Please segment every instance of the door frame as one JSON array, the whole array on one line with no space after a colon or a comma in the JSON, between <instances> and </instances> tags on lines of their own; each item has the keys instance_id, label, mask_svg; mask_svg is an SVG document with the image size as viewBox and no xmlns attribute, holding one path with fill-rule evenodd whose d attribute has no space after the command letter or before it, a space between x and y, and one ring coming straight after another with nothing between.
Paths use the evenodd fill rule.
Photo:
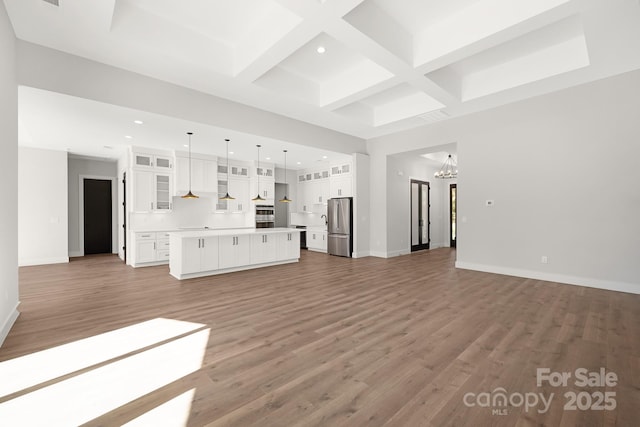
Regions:
<instances>
[{"instance_id":1,"label":"door frame","mask_svg":"<svg viewBox=\"0 0 640 427\"><path fill-rule=\"evenodd\" d=\"M111 185L112 223L112 253L118 254L118 238L117 225L118 219L117 204L117 178L111 176L79 175L79 250L80 256L84 256L84 179L104 180L108 180L111 181Z\"/></svg>"},{"instance_id":2,"label":"door frame","mask_svg":"<svg viewBox=\"0 0 640 427\"><path fill-rule=\"evenodd\" d=\"M420 250L430 249L430 243L431 239L430 232L430 206L431 208L430 199L430 182L417 179L410 179L410 189L409 193L410 197L410 207L409 211L410 221L410 230L409 239L410 251L412 252ZM413 234L413 223L412 219L413 213L412 205L413 201L412 196L412 188L413 184L418 184L421 186L427 186L427 225L426 223L427 231L427 242L422 242L414 246L411 239ZM418 210L420 211L422 204L422 192L418 191ZM418 231L419 240L421 240L421 233Z\"/></svg>"}]
</instances>

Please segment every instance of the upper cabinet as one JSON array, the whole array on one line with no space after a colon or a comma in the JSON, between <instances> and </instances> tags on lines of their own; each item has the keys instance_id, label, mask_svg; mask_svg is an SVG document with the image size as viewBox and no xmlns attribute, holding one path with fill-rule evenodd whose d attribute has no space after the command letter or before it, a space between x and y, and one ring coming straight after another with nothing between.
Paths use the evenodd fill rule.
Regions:
<instances>
[{"instance_id":1,"label":"upper cabinet","mask_svg":"<svg viewBox=\"0 0 640 427\"><path fill-rule=\"evenodd\" d=\"M172 184L172 177L170 174L156 173L152 171L138 170L134 170L133 177L133 212L168 211L172 209L172 205L171 198L173 193Z\"/></svg>"},{"instance_id":2,"label":"upper cabinet","mask_svg":"<svg viewBox=\"0 0 640 427\"><path fill-rule=\"evenodd\" d=\"M334 176L351 174L352 168L351 162L346 162L344 163L331 165L330 169L330 173L332 177Z\"/></svg>"},{"instance_id":3,"label":"upper cabinet","mask_svg":"<svg viewBox=\"0 0 640 427\"><path fill-rule=\"evenodd\" d=\"M313 169L302 170L298 172L298 184L297 207L298 212L323 212L323 205L326 205L329 198L330 189L329 186L330 171L328 163L323 163L322 165Z\"/></svg>"},{"instance_id":4,"label":"upper cabinet","mask_svg":"<svg viewBox=\"0 0 640 427\"><path fill-rule=\"evenodd\" d=\"M134 152L133 155L133 162L132 166L135 168L154 168L164 170L171 170L173 167L173 157L166 155L158 155L142 153Z\"/></svg>"},{"instance_id":5,"label":"upper cabinet","mask_svg":"<svg viewBox=\"0 0 640 427\"><path fill-rule=\"evenodd\" d=\"M269 180L275 180L275 165L266 163L261 163L258 168L258 164L254 165L253 172L253 176L263 178Z\"/></svg>"},{"instance_id":6,"label":"upper cabinet","mask_svg":"<svg viewBox=\"0 0 640 427\"><path fill-rule=\"evenodd\" d=\"M217 169L218 175L227 175L227 172L230 177L243 178L249 178L250 165L239 162L233 162L229 162L229 166L225 163L219 163Z\"/></svg>"},{"instance_id":7,"label":"upper cabinet","mask_svg":"<svg viewBox=\"0 0 640 427\"><path fill-rule=\"evenodd\" d=\"M191 180L191 190L195 193L207 193L212 194L217 193L218 187L218 164L215 158L202 158L192 156L190 165L188 157L176 156L176 183L175 187L177 195L185 193L189 190L189 180Z\"/></svg>"},{"instance_id":8,"label":"upper cabinet","mask_svg":"<svg viewBox=\"0 0 640 427\"><path fill-rule=\"evenodd\" d=\"M172 155L157 153L153 154L140 151L134 148L131 153L132 179L133 177L132 188L133 192L132 197L132 204L130 210L133 212L146 212L169 211L172 209L172 197L174 193L173 184L174 176L173 172L174 160Z\"/></svg>"},{"instance_id":9,"label":"upper cabinet","mask_svg":"<svg viewBox=\"0 0 640 427\"><path fill-rule=\"evenodd\" d=\"M343 176L337 175L339 176L332 176L329 184L330 192L330 198L353 197L353 184L352 175L347 175Z\"/></svg>"},{"instance_id":10,"label":"upper cabinet","mask_svg":"<svg viewBox=\"0 0 640 427\"><path fill-rule=\"evenodd\" d=\"M250 211L250 206L249 181L247 180L231 176L227 181L226 175L220 175L218 178L218 196L221 197L228 193L235 199L229 200L222 200L218 199L216 202L216 211L220 212L245 213Z\"/></svg>"}]
</instances>

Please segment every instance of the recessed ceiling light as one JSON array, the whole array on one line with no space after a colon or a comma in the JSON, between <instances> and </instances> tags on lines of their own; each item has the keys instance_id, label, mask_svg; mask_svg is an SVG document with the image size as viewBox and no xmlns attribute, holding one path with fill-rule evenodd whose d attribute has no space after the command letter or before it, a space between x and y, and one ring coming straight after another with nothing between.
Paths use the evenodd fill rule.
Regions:
<instances>
[{"instance_id":1,"label":"recessed ceiling light","mask_svg":"<svg viewBox=\"0 0 640 427\"><path fill-rule=\"evenodd\" d=\"M326 48L323 46L318 46L317 49L316 49L319 54L324 54L326 52Z\"/></svg>"},{"instance_id":2,"label":"recessed ceiling light","mask_svg":"<svg viewBox=\"0 0 640 427\"><path fill-rule=\"evenodd\" d=\"M133 137L129 135L125 135L125 138L128 139L132 139Z\"/></svg>"},{"instance_id":3,"label":"recessed ceiling light","mask_svg":"<svg viewBox=\"0 0 640 427\"><path fill-rule=\"evenodd\" d=\"M270 157L266 157L266 160L271 160L271 158Z\"/></svg>"},{"instance_id":4,"label":"recessed ceiling light","mask_svg":"<svg viewBox=\"0 0 640 427\"><path fill-rule=\"evenodd\" d=\"M235 153L232 151L230 151L229 154L232 155Z\"/></svg>"},{"instance_id":5,"label":"recessed ceiling light","mask_svg":"<svg viewBox=\"0 0 640 427\"><path fill-rule=\"evenodd\" d=\"M325 159L329 158L325 155L321 158Z\"/></svg>"},{"instance_id":6,"label":"recessed ceiling light","mask_svg":"<svg viewBox=\"0 0 640 427\"><path fill-rule=\"evenodd\" d=\"M182 145L185 147L186 147L190 146L187 144Z\"/></svg>"},{"instance_id":7,"label":"recessed ceiling light","mask_svg":"<svg viewBox=\"0 0 640 427\"><path fill-rule=\"evenodd\" d=\"M297 162L298 165L301 165L301 162Z\"/></svg>"},{"instance_id":8,"label":"recessed ceiling light","mask_svg":"<svg viewBox=\"0 0 640 427\"><path fill-rule=\"evenodd\" d=\"M134 122L135 124L142 125L144 122L140 120L134 120Z\"/></svg>"}]
</instances>

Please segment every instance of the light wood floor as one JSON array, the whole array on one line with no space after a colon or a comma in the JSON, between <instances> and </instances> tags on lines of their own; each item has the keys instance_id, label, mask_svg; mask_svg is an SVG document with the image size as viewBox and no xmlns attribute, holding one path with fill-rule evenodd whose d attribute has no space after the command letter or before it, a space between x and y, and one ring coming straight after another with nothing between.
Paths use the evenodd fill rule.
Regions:
<instances>
[{"instance_id":1,"label":"light wood floor","mask_svg":"<svg viewBox=\"0 0 640 427\"><path fill-rule=\"evenodd\" d=\"M196 386L189 425L234 426L561 426L635 426L640 421L640 296L454 269L455 252L447 248L390 259L346 259L303 251L301 263L179 282L168 275L168 266L132 269L113 256L86 257L63 265L20 268L21 315L0 351L1 361L157 317L163 317L207 324L212 330L201 370L95 420L92 425L119 425ZM508 392L557 394L547 414L510 406L507 415L492 415L490 408L468 407L462 401L466 393L491 392L499 386ZM601 366L619 375L618 386L607 388L554 388L536 386L537 367L571 372L580 366L596 372ZM564 411L564 392L569 391L616 391L617 408L612 411Z\"/></svg>"}]
</instances>

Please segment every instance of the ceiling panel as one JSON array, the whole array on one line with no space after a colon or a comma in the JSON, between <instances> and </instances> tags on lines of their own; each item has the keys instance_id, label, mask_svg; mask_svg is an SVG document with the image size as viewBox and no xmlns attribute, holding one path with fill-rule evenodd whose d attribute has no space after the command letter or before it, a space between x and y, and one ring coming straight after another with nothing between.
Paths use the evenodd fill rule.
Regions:
<instances>
[{"instance_id":1,"label":"ceiling panel","mask_svg":"<svg viewBox=\"0 0 640 427\"><path fill-rule=\"evenodd\" d=\"M4 0L12 25L20 39L299 120L365 139L426 125L430 122L416 118L434 108L452 118L640 68L640 5L638 1L512 0L333 0L329 1L307 0L64 0L57 7L42 0ZM315 51L321 44L326 50L323 55ZM406 90L404 97L393 92Z\"/></svg>"}]
</instances>

